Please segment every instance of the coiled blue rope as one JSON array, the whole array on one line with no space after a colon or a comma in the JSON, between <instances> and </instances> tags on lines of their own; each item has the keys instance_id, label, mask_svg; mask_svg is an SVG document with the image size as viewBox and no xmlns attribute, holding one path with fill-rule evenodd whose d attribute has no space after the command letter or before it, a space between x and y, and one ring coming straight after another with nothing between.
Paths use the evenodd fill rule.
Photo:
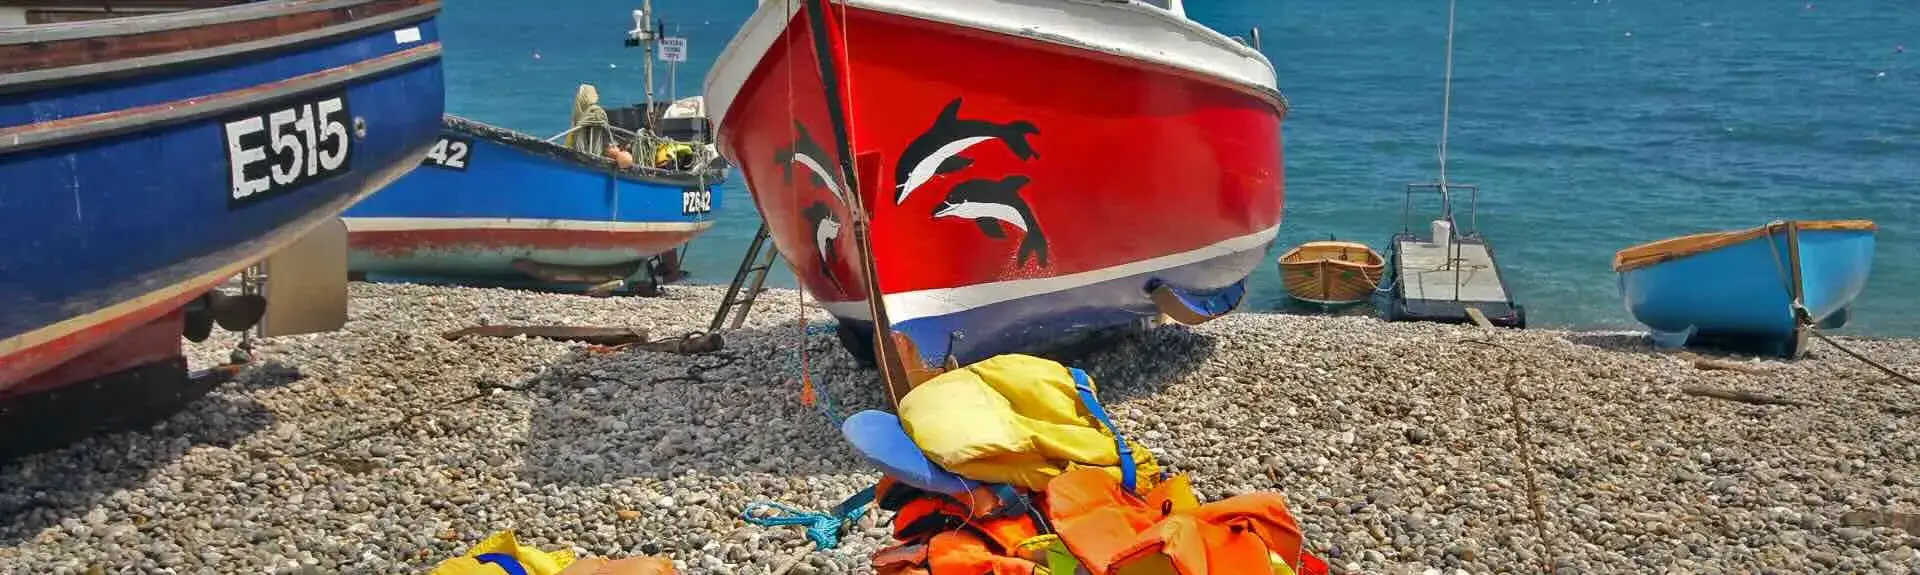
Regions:
<instances>
[{"instance_id":1,"label":"coiled blue rope","mask_svg":"<svg viewBox=\"0 0 1920 575\"><path fill-rule=\"evenodd\" d=\"M756 502L746 507L741 516L747 522L764 527L792 526L797 525L805 526L805 537L813 542L816 550L824 550L837 548L841 531L847 526L855 523L867 512L867 506L874 498L874 487L869 486L836 506L831 513L809 512L800 511L781 504L769 502ZM765 513L770 510L775 513Z\"/></svg>"}]
</instances>

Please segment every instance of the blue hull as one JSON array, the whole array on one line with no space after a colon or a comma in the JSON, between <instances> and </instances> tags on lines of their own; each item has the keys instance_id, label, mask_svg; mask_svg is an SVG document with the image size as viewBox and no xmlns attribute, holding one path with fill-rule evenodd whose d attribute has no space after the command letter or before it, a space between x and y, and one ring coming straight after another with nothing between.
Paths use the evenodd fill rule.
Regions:
<instances>
[{"instance_id":1,"label":"blue hull","mask_svg":"<svg viewBox=\"0 0 1920 575\"><path fill-rule=\"evenodd\" d=\"M713 214L722 199L711 189L726 178L723 167L696 174L618 169L602 158L582 154L524 135L448 115L435 148L419 169L346 212L351 239L350 270L372 277L421 281L494 283L530 280L520 261L558 268L635 268L647 258L681 246L713 225Z\"/></svg>"},{"instance_id":2,"label":"blue hull","mask_svg":"<svg viewBox=\"0 0 1920 575\"><path fill-rule=\"evenodd\" d=\"M0 362L46 364L96 348L112 338L114 330L101 328L196 294L341 213L346 207L413 168L433 141L443 109L443 85L437 27L430 11L330 35L324 40L154 70L75 78L0 94L0 129L25 139L0 138L0 310ZM0 389L22 373L0 368Z\"/></svg>"},{"instance_id":3,"label":"blue hull","mask_svg":"<svg viewBox=\"0 0 1920 575\"><path fill-rule=\"evenodd\" d=\"M1799 229L1796 263L1784 229L1777 228L1768 233L1698 253L1621 272L1618 279L1628 313L1651 330L1660 348L1707 342L1770 349L1783 355L1796 356L1804 349L1804 336L1794 316L1790 271L1798 267L1803 302L1812 322L1835 328L1847 318L1847 308L1862 291L1870 274L1876 245L1872 229Z\"/></svg>"}]
</instances>

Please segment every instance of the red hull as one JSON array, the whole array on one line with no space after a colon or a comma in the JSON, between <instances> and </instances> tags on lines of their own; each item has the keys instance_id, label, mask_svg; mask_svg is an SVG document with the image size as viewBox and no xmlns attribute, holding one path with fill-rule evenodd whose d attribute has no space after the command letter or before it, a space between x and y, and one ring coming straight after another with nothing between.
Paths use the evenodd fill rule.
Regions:
<instances>
[{"instance_id":1,"label":"red hull","mask_svg":"<svg viewBox=\"0 0 1920 575\"><path fill-rule=\"evenodd\" d=\"M1267 247L1280 220L1283 202L1281 124L1285 109L1277 93L1192 71L1050 42L854 7L831 6L840 30L832 69L847 85L843 98L861 201L872 215L872 251L880 284L893 322L955 314L984 305L1085 287L1088 283ZM840 182L820 176L796 155L812 150L815 162L833 174L842 162L829 110L834 103L816 58L813 30L804 11L794 16L728 101L719 131L723 152L741 168L779 248L807 290L843 317L857 316L867 289L860 283L850 208L833 194ZM1217 289L1245 279L1259 258L1250 257L1208 270L1192 289ZM826 218L848 229L822 242L818 223Z\"/></svg>"},{"instance_id":2,"label":"red hull","mask_svg":"<svg viewBox=\"0 0 1920 575\"><path fill-rule=\"evenodd\" d=\"M0 358L0 399L57 387L113 372L132 365L179 354L181 334L179 319L181 307L218 284L210 284L188 287L152 305L130 310L126 313L46 342ZM171 325L171 332L162 338L153 335L157 325ZM153 350L170 346L171 352L166 355L153 355ZM120 359L142 360L127 363Z\"/></svg>"}]
</instances>

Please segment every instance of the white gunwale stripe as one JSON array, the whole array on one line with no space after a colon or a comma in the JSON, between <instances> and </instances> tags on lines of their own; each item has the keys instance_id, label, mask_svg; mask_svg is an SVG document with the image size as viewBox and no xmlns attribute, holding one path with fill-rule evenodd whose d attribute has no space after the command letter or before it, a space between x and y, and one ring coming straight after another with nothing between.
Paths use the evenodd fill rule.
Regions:
<instances>
[{"instance_id":1,"label":"white gunwale stripe","mask_svg":"<svg viewBox=\"0 0 1920 575\"><path fill-rule=\"evenodd\" d=\"M1263 54L1191 19L1143 4L1092 0L846 0L851 6L1022 38L1084 49L1193 72L1279 96L1274 66ZM745 82L789 23L799 3L764 0L710 69L704 88L709 113L718 133Z\"/></svg>"},{"instance_id":2,"label":"white gunwale stripe","mask_svg":"<svg viewBox=\"0 0 1920 575\"><path fill-rule=\"evenodd\" d=\"M343 217L349 232L392 232L458 230L521 230L641 233L689 232L707 229L714 225L714 220L691 222L634 222L521 218L427 218L405 217Z\"/></svg>"},{"instance_id":3,"label":"white gunwale stripe","mask_svg":"<svg viewBox=\"0 0 1920 575\"><path fill-rule=\"evenodd\" d=\"M1193 250L1099 269L1053 277L1015 280L888 294L884 298L890 320L895 324L916 319L943 316L1003 302L1065 291L1137 275L1199 263L1216 258L1266 248L1277 235L1277 225L1254 233L1232 238ZM864 300L854 301L820 301L820 305L836 316L869 321L871 317Z\"/></svg>"},{"instance_id":4,"label":"white gunwale stripe","mask_svg":"<svg viewBox=\"0 0 1920 575\"><path fill-rule=\"evenodd\" d=\"M150 130L227 113L234 110L291 95L344 86L353 81L440 58L442 47L438 41L349 64L248 87L202 96L68 118L0 128L0 154L11 154L93 138L102 138L129 132Z\"/></svg>"}]
</instances>

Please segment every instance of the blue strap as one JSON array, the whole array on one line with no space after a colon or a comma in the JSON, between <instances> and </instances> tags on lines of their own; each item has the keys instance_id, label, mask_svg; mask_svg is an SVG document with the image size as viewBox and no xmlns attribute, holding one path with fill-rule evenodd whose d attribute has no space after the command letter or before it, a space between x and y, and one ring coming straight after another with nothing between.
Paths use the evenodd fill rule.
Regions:
<instances>
[{"instance_id":1,"label":"blue strap","mask_svg":"<svg viewBox=\"0 0 1920 575\"><path fill-rule=\"evenodd\" d=\"M1123 487L1131 493L1136 491L1137 470L1130 446L1117 428L1112 422L1094 394L1090 380L1083 370L1076 368L1068 368L1074 379L1076 389L1082 402L1094 418L1107 428L1115 436L1122 474Z\"/></svg>"},{"instance_id":2,"label":"blue strap","mask_svg":"<svg viewBox=\"0 0 1920 575\"><path fill-rule=\"evenodd\" d=\"M805 526L805 537L814 542L816 550L825 550L838 547L841 529L858 521L875 497L875 486L869 486L834 507L832 513L802 512L777 503L755 502L742 511L742 519L750 523L765 527L799 525ZM778 513L761 513L770 509Z\"/></svg>"},{"instance_id":3,"label":"blue strap","mask_svg":"<svg viewBox=\"0 0 1920 575\"><path fill-rule=\"evenodd\" d=\"M476 561L482 564L494 564L509 575L529 575L528 571L522 566L516 558L509 554L501 553L488 553L475 556Z\"/></svg>"}]
</instances>

